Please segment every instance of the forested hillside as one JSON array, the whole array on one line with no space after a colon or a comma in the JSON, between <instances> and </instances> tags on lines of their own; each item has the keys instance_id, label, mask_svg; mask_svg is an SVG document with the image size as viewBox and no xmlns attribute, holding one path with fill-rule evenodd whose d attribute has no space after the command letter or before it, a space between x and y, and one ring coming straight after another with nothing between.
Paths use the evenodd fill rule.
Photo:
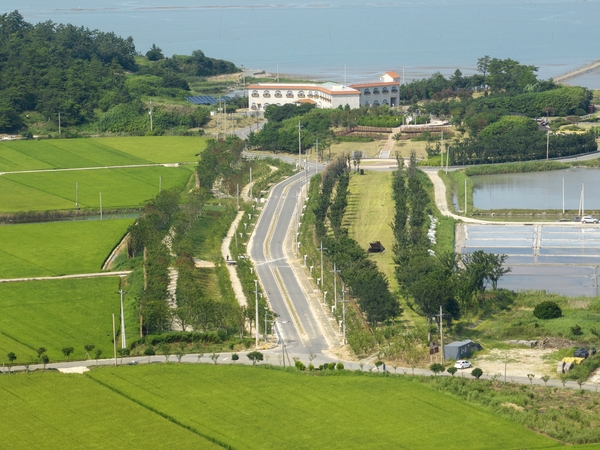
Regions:
<instances>
[{"instance_id":1,"label":"forested hillside","mask_svg":"<svg viewBox=\"0 0 600 450\"><path fill-rule=\"evenodd\" d=\"M158 96L182 100L189 91L188 78L239 72L233 63L206 57L199 49L190 56L176 56L166 59L155 45L146 56L148 61L140 68L136 62L137 53L132 37L123 38L111 33L47 21L33 25L25 21L18 11L0 15L0 132L22 132L35 122L49 124L57 129L60 115L60 125L64 128L93 124L96 131L131 132L140 131L139 119L146 117L142 122L145 128L149 109L140 102L144 96ZM191 128L206 120L208 111L198 112L199 108L190 106L175 110L155 106L154 116L158 130L175 127Z\"/></svg>"}]
</instances>

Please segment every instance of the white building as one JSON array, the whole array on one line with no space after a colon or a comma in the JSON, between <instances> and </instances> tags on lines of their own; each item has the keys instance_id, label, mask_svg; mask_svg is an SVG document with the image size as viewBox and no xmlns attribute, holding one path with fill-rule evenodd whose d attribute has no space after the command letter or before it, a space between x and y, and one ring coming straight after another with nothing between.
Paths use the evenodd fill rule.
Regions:
<instances>
[{"instance_id":1,"label":"white building","mask_svg":"<svg viewBox=\"0 0 600 450\"><path fill-rule=\"evenodd\" d=\"M380 78L380 82L347 85L329 82L320 84L310 83L264 83L247 85L250 109L264 110L268 106L274 104L280 106L292 103L311 103L320 108L335 108L348 106L353 109L362 106L374 106L379 105L398 106L398 100L400 77L394 72L386 72Z\"/></svg>"}]
</instances>

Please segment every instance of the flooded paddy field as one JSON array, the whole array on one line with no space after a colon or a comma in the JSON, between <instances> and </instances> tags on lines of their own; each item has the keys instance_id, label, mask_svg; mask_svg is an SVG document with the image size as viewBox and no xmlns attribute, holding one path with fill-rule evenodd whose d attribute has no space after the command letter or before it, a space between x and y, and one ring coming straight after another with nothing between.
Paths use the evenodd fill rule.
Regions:
<instances>
[{"instance_id":1,"label":"flooded paddy field","mask_svg":"<svg viewBox=\"0 0 600 450\"><path fill-rule=\"evenodd\" d=\"M478 250L509 255L505 264L513 270L500 279L499 287L517 291L528 290L542 290L572 296L597 296L599 292L600 240L600 226L589 224L527 224L523 225L481 224L463 224L457 225L456 240L456 251L460 253L471 253Z\"/></svg>"}]
</instances>

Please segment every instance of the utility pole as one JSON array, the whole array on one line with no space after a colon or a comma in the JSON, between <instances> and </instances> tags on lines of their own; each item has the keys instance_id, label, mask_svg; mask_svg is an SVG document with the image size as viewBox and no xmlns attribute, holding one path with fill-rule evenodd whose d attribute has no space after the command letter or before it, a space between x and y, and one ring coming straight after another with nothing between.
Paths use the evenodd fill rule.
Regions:
<instances>
[{"instance_id":1,"label":"utility pole","mask_svg":"<svg viewBox=\"0 0 600 450\"><path fill-rule=\"evenodd\" d=\"M347 343L346 338L346 308L345 303L346 305L345 294L345 285L343 281L342 282L342 294L343 314L343 319L342 317L343 323L343 336L342 345L344 345Z\"/></svg>"},{"instance_id":2,"label":"utility pole","mask_svg":"<svg viewBox=\"0 0 600 450\"><path fill-rule=\"evenodd\" d=\"M121 339L122 343L121 344L123 349L127 347L126 340L125 324L124 319L124 296L125 292L122 288L118 292L120 295L120 301L121 323Z\"/></svg>"},{"instance_id":3,"label":"utility pole","mask_svg":"<svg viewBox=\"0 0 600 450\"><path fill-rule=\"evenodd\" d=\"M562 179L562 212L563 216L565 212L565 201L564 184L564 176Z\"/></svg>"},{"instance_id":4,"label":"utility pole","mask_svg":"<svg viewBox=\"0 0 600 450\"><path fill-rule=\"evenodd\" d=\"M249 189L250 199L254 198L253 197L252 189L253 185L252 180L252 167L250 167L250 185Z\"/></svg>"},{"instance_id":5,"label":"utility pole","mask_svg":"<svg viewBox=\"0 0 600 450\"><path fill-rule=\"evenodd\" d=\"M441 357L441 362L443 365L445 359L444 355L443 334L443 312L441 304L440 306L439 320L440 340L440 345L441 351L440 349Z\"/></svg>"},{"instance_id":6,"label":"utility pole","mask_svg":"<svg viewBox=\"0 0 600 450\"><path fill-rule=\"evenodd\" d=\"M465 197L464 201L465 209L465 215L467 215L467 180L465 177L464 184L464 193Z\"/></svg>"},{"instance_id":7,"label":"utility pole","mask_svg":"<svg viewBox=\"0 0 600 450\"><path fill-rule=\"evenodd\" d=\"M320 260L321 266L321 288L323 287L324 277L324 265L323 254L323 250L327 250L327 248L325 248L324 249L323 244L321 239L320 247L320 251L321 261Z\"/></svg>"},{"instance_id":8,"label":"utility pole","mask_svg":"<svg viewBox=\"0 0 600 450\"><path fill-rule=\"evenodd\" d=\"M113 336L113 343L114 353L115 367L117 366L117 362L116 345L116 338L115 325L115 321L114 312L112 315Z\"/></svg>"},{"instance_id":9,"label":"utility pole","mask_svg":"<svg viewBox=\"0 0 600 450\"><path fill-rule=\"evenodd\" d=\"M162 176L159 176L159 194L162 190Z\"/></svg>"},{"instance_id":10,"label":"utility pole","mask_svg":"<svg viewBox=\"0 0 600 450\"><path fill-rule=\"evenodd\" d=\"M258 280L256 279L254 280L255 284L255 316L256 314L255 320L255 324L256 328L255 333L255 350L258 350L259 338L259 320L258 299Z\"/></svg>"},{"instance_id":11,"label":"utility pole","mask_svg":"<svg viewBox=\"0 0 600 450\"><path fill-rule=\"evenodd\" d=\"M76 210L79 210L78 199L78 182L76 182ZM564 178L563 180L563 186L564 184Z\"/></svg>"},{"instance_id":12,"label":"utility pole","mask_svg":"<svg viewBox=\"0 0 600 450\"><path fill-rule=\"evenodd\" d=\"M450 151L450 146L448 146L446 156L446 168L445 172L447 175L448 171L448 166Z\"/></svg>"},{"instance_id":13,"label":"utility pole","mask_svg":"<svg viewBox=\"0 0 600 450\"><path fill-rule=\"evenodd\" d=\"M100 192L100 220L104 219L103 218L102 201L102 193Z\"/></svg>"},{"instance_id":14,"label":"utility pole","mask_svg":"<svg viewBox=\"0 0 600 450\"><path fill-rule=\"evenodd\" d=\"M299 133L298 140L299 151L298 156L298 170L300 170L301 156L301 124L299 120L298 123L298 135Z\"/></svg>"},{"instance_id":15,"label":"utility pole","mask_svg":"<svg viewBox=\"0 0 600 450\"><path fill-rule=\"evenodd\" d=\"M152 101L150 98L150 108L149 112L150 122L150 128L152 132L153 130L153 114L152 105Z\"/></svg>"},{"instance_id":16,"label":"utility pole","mask_svg":"<svg viewBox=\"0 0 600 450\"><path fill-rule=\"evenodd\" d=\"M549 135L550 133L548 129L547 134L547 151L546 160L550 159L549 158Z\"/></svg>"},{"instance_id":17,"label":"utility pole","mask_svg":"<svg viewBox=\"0 0 600 450\"><path fill-rule=\"evenodd\" d=\"M333 273L334 283L334 309L337 310L337 279L336 274L341 272L341 270L338 270L336 266L336 264L334 261L334 268L332 272Z\"/></svg>"},{"instance_id":18,"label":"utility pole","mask_svg":"<svg viewBox=\"0 0 600 450\"><path fill-rule=\"evenodd\" d=\"M236 184L236 190L237 206L237 207L238 212L240 208L239 201L239 184L240 183Z\"/></svg>"}]
</instances>

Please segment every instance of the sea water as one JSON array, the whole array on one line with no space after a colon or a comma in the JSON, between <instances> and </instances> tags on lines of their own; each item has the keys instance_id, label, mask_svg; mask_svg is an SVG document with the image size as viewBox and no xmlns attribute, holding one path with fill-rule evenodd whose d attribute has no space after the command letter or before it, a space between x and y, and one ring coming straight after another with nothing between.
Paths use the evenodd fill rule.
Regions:
<instances>
[{"instance_id":1,"label":"sea water","mask_svg":"<svg viewBox=\"0 0 600 450\"><path fill-rule=\"evenodd\" d=\"M187 54L199 49L209 56L233 61L239 66L276 73L305 75L312 78L349 82L374 79L383 71L394 70L405 75L406 80L428 76L437 71L449 76L457 67L465 74L475 73L478 58L487 55L499 58L510 58L539 67L539 77L546 78L556 76L600 58L599 46L595 45L599 28L600 0L451 0L380 1L336 0L318 0L311 2L287 0L170 0L121 1L57 0L4 0L0 6L2 13L18 10L28 22L52 21L114 32L122 37L133 36L137 51L144 53L155 43L166 55ZM585 86L600 89L600 71L582 77ZM577 78L569 82L577 85Z\"/></svg>"}]
</instances>

